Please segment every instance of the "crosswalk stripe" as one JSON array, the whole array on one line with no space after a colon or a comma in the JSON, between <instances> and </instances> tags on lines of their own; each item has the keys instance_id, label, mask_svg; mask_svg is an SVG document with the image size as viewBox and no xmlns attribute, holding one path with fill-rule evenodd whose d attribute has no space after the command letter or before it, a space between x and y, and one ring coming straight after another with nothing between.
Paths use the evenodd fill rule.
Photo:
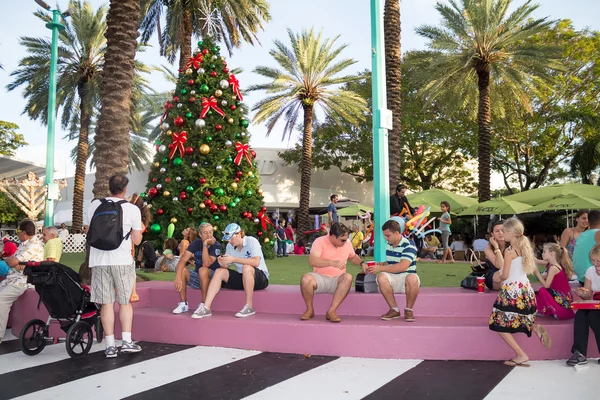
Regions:
<instances>
[{"instance_id":1,"label":"crosswalk stripe","mask_svg":"<svg viewBox=\"0 0 600 400\"><path fill-rule=\"evenodd\" d=\"M406 398L407 399L442 399L481 400L511 371L511 367L506 366L500 362L492 361L423 361L419 365L394 379L368 395L364 399L378 400Z\"/></svg>"},{"instance_id":2,"label":"crosswalk stripe","mask_svg":"<svg viewBox=\"0 0 600 400\"><path fill-rule=\"evenodd\" d=\"M106 359L102 352L97 352L80 359L66 359L47 365L41 365L25 369L13 371L0 375L0 399L7 399L39 391L89 376L116 369L190 348L191 346L174 345L142 342L143 352L125 355L112 359Z\"/></svg>"},{"instance_id":3,"label":"crosswalk stripe","mask_svg":"<svg viewBox=\"0 0 600 400\"><path fill-rule=\"evenodd\" d=\"M2 374L4 374L26 369L40 366L66 360L70 358L68 354L64 343L46 346L42 352L34 356L28 356L21 352L17 344L17 350L8 354L2 355L0 358L0 382L2 379ZM105 350L105 345L103 344L94 343L89 353L93 353Z\"/></svg>"},{"instance_id":4,"label":"crosswalk stripe","mask_svg":"<svg viewBox=\"0 0 600 400\"><path fill-rule=\"evenodd\" d=\"M2 355L20 351L19 342L18 340L12 340L6 341L2 340L4 341L0 344L0 355Z\"/></svg>"},{"instance_id":5,"label":"crosswalk stripe","mask_svg":"<svg viewBox=\"0 0 600 400\"><path fill-rule=\"evenodd\" d=\"M306 357L302 355L274 353L262 353L179 380L163 386L136 394L126 399L150 400L154 399L161 400L167 398L171 400L187 399L191 398L204 400L209 399L219 400L226 399L240 399L258 392L278 383L337 359L337 357L320 356Z\"/></svg>"},{"instance_id":6,"label":"crosswalk stripe","mask_svg":"<svg viewBox=\"0 0 600 400\"><path fill-rule=\"evenodd\" d=\"M84 378L23 396L18 399L62 399L72 397L73 393L80 393L88 400L119 399L163 385L208 370L242 359L258 354L256 351L202 347L195 347L123 367ZM125 359L131 355L121 355L117 357Z\"/></svg>"},{"instance_id":7,"label":"crosswalk stripe","mask_svg":"<svg viewBox=\"0 0 600 400\"><path fill-rule=\"evenodd\" d=\"M314 394L313 398L333 400L340 399L346 400L361 399L376 389L419 364L421 360L396 360L351 358L343 357L289 379L246 398L248 400L303 400L307 399L306 388L310 388Z\"/></svg>"},{"instance_id":8,"label":"crosswalk stripe","mask_svg":"<svg viewBox=\"0 0 600 400\"><path fill-rule=\"evenodd\" d=\"M578 371L565 365L565 360L557 360L553 361L530 361L531 368L515 367L492 391L484 400L502 400L513 397L546 399L591 398L597 397L600 387L600 365L594 360L589 360L586 368Z\"/></svg>"}]
</instances>

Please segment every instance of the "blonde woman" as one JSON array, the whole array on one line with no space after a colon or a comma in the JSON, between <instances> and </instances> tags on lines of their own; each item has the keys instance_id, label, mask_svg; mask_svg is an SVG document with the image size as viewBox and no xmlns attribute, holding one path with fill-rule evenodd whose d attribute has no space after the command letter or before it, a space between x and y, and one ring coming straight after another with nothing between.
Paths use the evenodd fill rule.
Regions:
<instances>
[{"instance_id":1,"label":"blonde woman","mask_svg":"<svg viewBox=\"0 0 600 400\"><path fill-rule=\"evenodd\" d=\"M535 323L536 305L536 299L534 291L529 282L528 275L534 274L536 267L534 254L530 241L524 234L524 225L516 218L511 218L503 222L504 240L509 243L504 255L504 264L499 274L494 277L495 283L503 283L493 307L493 311L490 317L489 326L490 330L498 332L500 336L517 355L503 364L515 367L529 367L527 354L523 351L513 336L514 333L525 333L529 338L534 331L546 348L550 348L551 340L545 328L541 325Z\"/></svg>"}]
</instances>

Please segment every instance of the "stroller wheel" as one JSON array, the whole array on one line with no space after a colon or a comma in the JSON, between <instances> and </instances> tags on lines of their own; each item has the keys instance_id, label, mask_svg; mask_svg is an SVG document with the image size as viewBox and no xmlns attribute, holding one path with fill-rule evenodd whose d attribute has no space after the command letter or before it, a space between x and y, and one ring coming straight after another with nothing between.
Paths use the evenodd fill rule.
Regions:
<instances>
[{"instance_id":1,"label":"stroller wheel","mask_svg":"<svg viewBox=\"0 0 600 400\"><path fill-rule=\"evenodd\" d=\"M96 319L94 329L95 327L96 339L99 344L100 343L102 342L103 338L103 328L100 316L99 315Z\"/></svg>"},{"instance_id":2,"label":"stroller wheel","mask_svg":"<svg viewBox=\"0 0 600 400\"><path fill-rule=\"evenodd\" d=\"M66 348L67 352L71 358L81 358L88 354L93 344L93 336L91 327L86 321L78 321L70 327L67 333L66 344Z\"/></svg>"},{"instance_id":3,"label":"stroller wheel","mask_svg":"<svg viewBox=\"0 0 600 400\"><path fill-rule=\"evenodd\" d=\"M47 330L48 329L45 322L39 319L35 319L28 322L23 328L19 338L21 351L25 354L31 356L38 354L44 349L46 344Z\"/></svg>"}]
</instances>

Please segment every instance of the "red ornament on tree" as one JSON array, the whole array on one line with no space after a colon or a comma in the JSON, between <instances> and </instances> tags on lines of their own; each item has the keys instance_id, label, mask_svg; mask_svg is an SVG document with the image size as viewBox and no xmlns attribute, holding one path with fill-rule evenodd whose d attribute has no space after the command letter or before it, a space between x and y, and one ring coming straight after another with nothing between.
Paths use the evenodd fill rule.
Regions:
<instances>
[{"instance_id":1,"label":"red ornament on tree","mask_svg":"<svg viewBox=\"0 0 600 400\"><path fill-rule=\"evenodd\" d=\"M241 214L243 218L247 218L248 214L248 212L244 212Z\"/></svg>"},{"instance_id":2,"label":"red ornament on tree","mask_svg":"<svg viewBox=\"0 0 600 400\"><path fill-rule=\"evenodd\" d=\"M193 211L193 208L191 207L190 206L187 210L187 211L190 215Z\"/></svg>"},{"instance_id":3,"label":"red ornament on tree","mask_svg":"<svg viewBox=\"0 0 600 400\"><path fill-rule=\"evenodd\" d=\"M252 219L253 218L253 214L250 212L247 213L247 218L250 219Z\"/></svg>"},{"instance_id":4,"label":"red ornament on tree","mask_svg":"<svg viewBox=\"0 0 600 400\"><path fill-rule=\"evenodd\" d=\"M158 194L158 190L157 189L153 187L148 190L148 194L150 197L154 197Z\"/></svg>"},{"instance_id":5,"label":"red ornament on tree","mask_svg":"<svg viewBox=\"0 0 600 400\"><path fill-rule=\"evenodd\" d=\"M155 183L158 181L156 177L151 179L153 180L152 181Z\"/></svg>"},{"instance_id":6,"label":"red ornament on tree","mask_svg":"<svg viewBox=\"0 0 600 400\"><path fill-rule=\"evenodd\" d=\"M188 81L188 85L194 85L194 83L195 83L193 79L189 79Z\"/></svg>"},{"instance_id":7,"label":"red ornament on tree","mask_svg":"<svg viewBox=\"0 0 600 400\"><path fill-rule=\"evenodd\" d=\"M263 213L267 211L267 208L263 206L261 209L261 210Z\"/></svg>"},{"instance_id":8,"label":"red ornament on tree","mask_svg":"<svg viewBox=\"0 0 600 400\"><path fill-rule=\"evenodd\" d=\"M190 97L189 100L190 103L193 103L195 101L195 97Z\"/></svg>"},{"instance_id":9,"label":"red ornament on tree","mask_svg":"<svg viewBox=\"0 0 600 400\"><path fill-rule=\"evenodd\" d=\"M210 207L210 211L213 213L219 212L218 211L218 206L216 204L212 204Z\"/></svg>"},{"instance_id":10,"label":"red ornament on tree","mask_svg":"<svg viewBox=\"0 0 600 400\"><path fill-rule=\"evenodd\" d=\"M192 155L194 152L194 148L189 146L185 148L185 153L188 155Z\"/></svg>"},{"instance_id":11,"label":"red ornament on tree","mask_svg":"<svg viewBox=\"0 0 600 400\"><path fill-rule=\"evenodd\" d=\"M203 54L205 55L209 53L209 50L207 49L203 49L202 51L202 55Z\"/></svg>"},{"instance_id":12,"label":"red ornament on tree","mask_svg":"<svg viewBox=\"0 0 600 400\"><path fill-rule=\"evenodd\" d=\"M241 171L237 171L236 174L239 178L240 177L243 175L243 172Z\"/></svg>"},{"instance_id":13,"label":"red ornament on tree","mask_svg":"<svg viewBox=\"0 0 600 400\"><path fill-rule=\"evenodd\" d=\"M186 200L187 198L187 194L184 192L183 191L180 195L180 200Z\"/></svg>"},{"instance_id":14,"label":"red ornament on tree","mask_svg":"<svg viewBox=\"0 0 600 400\"><path fill-rule=\"evenodd\" d=\"M224 59L222 62L223 66L227 66L227 63Z\"/></svg>"},{"instance_id":15,"label":"red ornament on tree","mask_svg":"<svg viewBox=\"0 0 600 400\"><path fill-rule=\"evenodd\" d=\"M236 183L240 181L240 178L236 177L235 179L234 177L234 180Z\"/></svg>"},{"instance_id":16,"label":"red ornament on tree","mask_svg":"<svg viewBox=\"0 0 600 400\"><path fill-rule=\"evenodd\" d=\"M210 74L212 78L213 76L213 78L217 76L217 75L216 71L212 71Z\"/></svg>"},{"instance_id":17,"label":"red ornament on tree","mask_svg":"<svg viewBox=\"0 0 600 400\"><path fill-rule=\"evenodd\" d=\"M262 237L263 233L262 231L258 231L257 234L257 236Z\"/></svg>"},{"instance_id":18,"label":"red ornament on tree","mask_svg":"<svg viewBox=\"0 0 600 400\"><path fill-rule=\"evenodd\" d=\"M226 73L230 72L229 71L229 69L227 68L223 68L223 72Z\"/></svg>"},{"instance_id":19,"label":"red ornament on tree","mask_svg":"<svg viewBox=\"0 0 600 400\"><path fill-rule=\"evenodd\" d=\"M215 126L216 131L217 130L218 131L222 130L222 125L218 124Z\"/></svg>"},{"instance_id":20,"label":"red ornament on tree","mask_svg":"<svg viewBox=\"0 0 600 400\"><path fill-rule=\"evenodd\" d=\"M256 152L253 150L250 151L250 152L253 158L256 158Z\"/></svg>"},{"instance_id":21,"label":"red ornament on tree","mask_svg":"<svg viewBox=\"0 0 600 400\"><path fill-rule=\"evenodd\" d=\"M213 205L212 200L208 199L207 198L204 202L205 205L208 206L212 205L212 203Z\"/></svg>"},{"instance_id":22,"label":"red ornament on tree","mask_svg":"<svg viewBox=\"0 0 600 400\"><path fill-rule=\"evenodd\" d=\"M231 105L230 109L233 111L235 111L237 107L235 105Z\"/></svg>"},{"instance_id":23,"label":"red ornament on tree","mask_svg":"<svg viewBox=\"0 0 600 400\"><path fill-rule=\"evenodd\" d=\"M204 178L200 178L199 180L200 184L206 184L207 181L206 178L202 177Z\"/></svg>"},{"instance_id":24,"label":"red ornament on tree","mask_svg":"<svg viewBox=\"0 0 600 400\"><path fill-rule=\"evenodd\" d=\"M173 99L174 102L179 102L179 97L175 96Z\"/></svg>"},{"instance_id":25,"label":"red ornament on tree","mask_svg":"<svg viewBox=\"0 0 600 400\"><path fill-rule=\"evenodd\" d=\"M157 210L158 215L162 215L164 214L164 210L162 208Z\"/></svg>"},{"instance_id":26,"label":"red ornament on tree","mask_svg":"<svg viewBox=\"0 0 600 400\"><path fill-rule=\"evenodd\" d=\"M170 177L166 177L165 179L165 183L170 183L171 182L171 178Z\"/></svg>"},{"instance_id":27,"label":"red ornament on tree","mask_svg":"<svg viewBox=\"0 0 600 400\"><path fill-rule=\"evenodd\" d=\"M204 194L206 197L210 197L211 195L211 194L210 190L206 190L204 193Z\"/></svg>"},{"instance_id":28,"label":"red ornament on tree","mask_svg":"<svg viewBox=\"0 0 600 400\"><path fill-rule=\"evenodd\" d=\"M175 116L174 122L175 126L180 127L183 125L184 121L183 117L179 116L177 116L176 118Z\"/></svg>"},{"instance_id":29,"label":"red ornament on tree","mask_svg":"<svg viewBox=\"0 0 600 400\"><path fill-rule=\"evenodd\" d=\"M224 205L219 206L219 210L223 212L226 212L227 210L227 206L223 204Z\"/></svg>"}]
</instances>

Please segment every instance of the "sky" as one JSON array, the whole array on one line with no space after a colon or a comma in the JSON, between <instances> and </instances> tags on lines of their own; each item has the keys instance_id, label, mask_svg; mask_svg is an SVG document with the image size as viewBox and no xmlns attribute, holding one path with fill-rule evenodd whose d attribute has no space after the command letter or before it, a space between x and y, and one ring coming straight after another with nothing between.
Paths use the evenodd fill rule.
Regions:
<instances>
[{"instance_id":1,"label":"sky","mask_svg":"<svg viewBox=\"0 0 600 400\"><path fill-rule=\"evenodd\" d=\"M325 37L340 36L337 43L349 45L341 56L357 60L348 72L362 71L371 67L370 12L369 0L270 0L272 19L258 35L261 45L253 46L245 44L230 57L223 52L231 68L242 68L243 72L237 75L242 88L265 81L251 71L257 66L276 66L269 54L275 39L287 43L287 28L295 32L313 27L324 32ZM5 67L0 72L0 119L18 124L29 145L17 151L15 157L44 165L46 156L47 128L38 122L30 120L22 113L26 103L21 88L8 92L5 87L13 80L9 74L17 68L19 60L27 54L18 39L24 36L50 37L50 31L32 14L39 8L33 0L0 0L0 8L5 16L0 28L0 63ZM576 29L590 28L600 31L600 0L538 0L539 7L534 16L554 19L567 18L572 20ZM437 25L440 19L434 7L438 0L401 0L402 51L426 48L426 41L415 34L415 28L424 24ZM66 134L57 126L55 149L55 179L73 176L75 166L68 155L77 142L62 139ZM299 133L284 142L280 133L276 130L267 138L265 126L250 125L251 146L284 148L296 144ZM169 64L159 54L157 38L155 34L150 43L152 47L139 55L139 59L150 65ZM174 90L173 86L167 83L159 74L153 74L150 79L153 88L158 91ZM262 97L260 93L244 94L244 101L250 107ZM108 0L87 0L96 8L101 5L108 4ZM58 4L65 10L69 1L59 0ZM491 186L498 187L502 184L495 178ZM514 0L515 5L523 4L522 0ZM52 5L57 3L47 1Z\"/></svg>"}]
</instances>

